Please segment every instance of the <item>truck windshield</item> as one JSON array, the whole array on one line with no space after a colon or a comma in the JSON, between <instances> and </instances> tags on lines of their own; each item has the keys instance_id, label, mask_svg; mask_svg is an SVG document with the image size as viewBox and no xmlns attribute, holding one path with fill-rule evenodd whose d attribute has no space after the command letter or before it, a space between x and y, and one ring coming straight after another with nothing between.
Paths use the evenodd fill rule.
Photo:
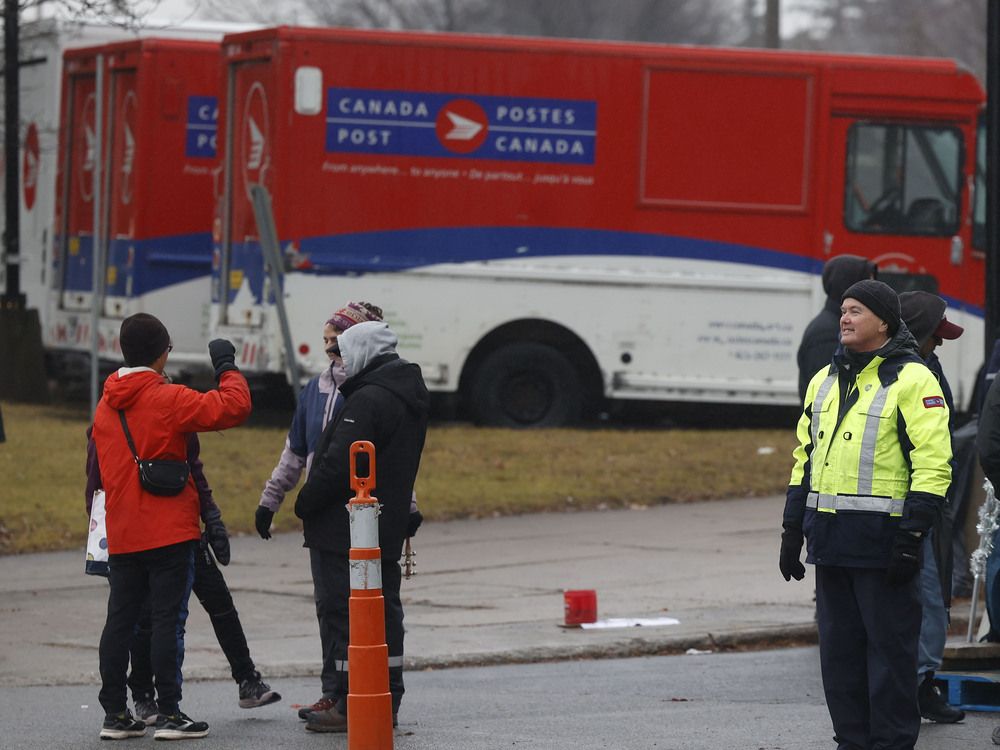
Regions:
<instances>
[{"instance_id":1,"label":"truck windshield","mask_svg":"<svg viewBox=\"0 0 1000 750\"><path fill-rule=\"evenodd\" d=\"M961 175L961 136L958 130L942 127L870 123L866 122L853 125L849 134L847 179L845 202L845 221L848 228L857 232L944 236L954 234L958 228Z\"/></svg>"},{"instance_id":2,"label":"truck windshield","mask_svg":"<svg viewBox=\"0 0 1000 750\"><path fill-rule=\"evenodd\" d=\"M985 117L981 115L977 133L977 149L973 212L973 226L972 243L974 248L985 252L986 248L986 132Z\"/></svg>"}]
</instances>

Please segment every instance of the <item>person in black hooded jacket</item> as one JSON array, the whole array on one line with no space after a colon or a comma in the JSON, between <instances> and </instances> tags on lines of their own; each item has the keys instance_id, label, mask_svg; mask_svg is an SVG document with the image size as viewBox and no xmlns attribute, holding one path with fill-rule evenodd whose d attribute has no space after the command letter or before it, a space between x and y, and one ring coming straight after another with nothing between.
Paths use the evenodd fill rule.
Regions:
<instances>
[{"instance_id":1,"label":"person in black hooded jacket","mask_svg":"<svg viewBox=\"0 0 1000 750\"><path fill-rule=\"evenodd\" d=\"M820 369L831 364L832 357L839 344L841 308L841 299L844 292L857 281L877 278L877 265L868 259L853 255L842 255L830 259L823 268L822 281L827 300L822 311L815 316L805 330L797 353L799 397L803 401L809 381Z\"/></svg>"},{"instance_id":2,"label":"person in black hooded jacket","mask_svg":"<svg viewBox=\"0 0 1000 750\"><path fill-rule=\"evenodd\" d=\"M366 439L375 445L375 495L381 504L378 527L389 661L389 678L394 724L403 693L403 611L400 598L401 571L399 563L410 520L410 504L426 433L429 410L429 396L418 365L402 360L396 352L397 337L384 322L364 322L351 327L338 338L347 378L340 389L347 402L325 430L317 446L312 469L297 498L294 511L302 520L306 547L310 549L311 565L317 601L330 608L325 619L334 631L329 639L338 671L336 701L331 709L311 713L305 728L321 732L346 732L347 660L349 633L348 606L350 591L348 556L350 547L350 520L346 505L354 493L350 488L349 451L353 442Z\"/></svg>"}]
</instances>

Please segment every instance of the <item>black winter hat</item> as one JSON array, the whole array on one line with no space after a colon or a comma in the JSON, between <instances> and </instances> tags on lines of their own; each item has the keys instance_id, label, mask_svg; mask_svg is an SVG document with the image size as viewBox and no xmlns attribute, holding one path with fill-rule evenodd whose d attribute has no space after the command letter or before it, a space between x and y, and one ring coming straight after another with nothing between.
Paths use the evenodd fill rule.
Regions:
<instances>
[{"instance_id":1,"label":"black winter hat","mask_svg":"<svg viewBox=\"0 0 1000 750\"><path fill-rule=\"evenodd\" d=\"M170 336L164 325L154 316L147 313L137 313L123 320L120 328L119 342L123 357L127 366L132 367L146 366L152 363L167 350L170 345Z\"/></svg>"},{"instance_id":2,"label":"black winter hat","mask_svg":"<svg viewBox=\"0 0 1000 750\"><path fill-rule=\"evenodd\" d=\"M890 336L894 336L900 326L901 318L901 311L899 299L895 291L883 282L871 279L866 279L857 282L850 286L842 295L841 302L848 298L856 299L870 309L873 313L887 324Z\"/></svg>"}]
</instances>

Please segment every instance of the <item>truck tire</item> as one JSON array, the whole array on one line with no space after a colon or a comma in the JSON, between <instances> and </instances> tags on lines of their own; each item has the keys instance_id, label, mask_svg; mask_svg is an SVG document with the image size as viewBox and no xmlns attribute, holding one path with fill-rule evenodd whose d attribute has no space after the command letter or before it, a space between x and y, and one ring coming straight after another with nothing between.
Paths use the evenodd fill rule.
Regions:
<instances>
[{"instance_id":1,"label":"truck tire","mask_svg":"<svg viewBox=\"0 0 1000 750\"><path fill-rule=\"evenodd\" d=\"M470 391L471 409L477 423L483 425L513 427L545 427L571 425L578 421L582 411L582 390L578 373L566 357L553 347L535 343L520 343L506 345L489 354L478 369Z\"/></svg>"}]
</instances>

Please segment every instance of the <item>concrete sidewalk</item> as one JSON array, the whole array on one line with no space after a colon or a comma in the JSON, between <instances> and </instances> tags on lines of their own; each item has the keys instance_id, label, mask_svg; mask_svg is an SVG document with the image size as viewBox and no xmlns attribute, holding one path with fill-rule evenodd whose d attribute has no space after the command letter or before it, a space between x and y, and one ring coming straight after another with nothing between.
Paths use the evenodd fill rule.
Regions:
<instances>
[{"instance_id":1,"label":"concrete sidewalk","mask_svg":"<svg viewBox=\"0 0 1000 750\"><path fill-rule=\"evenodd\" d=\"M402 585L407 627L406 660L412 668L674 652L692 647L706 650L733 643L814 636L812 568L803 582L786 583L776 569L783 497L767 497L616 511L564 513L424 524L415 539L417 575ZM108 587L103 579L84 575L83 550L3 558L0 587L0 686L97 683L97 647L105 615ZM320 651L307 552L298 533L278 535L267 542L247 536L232 539L232 562L225 571L255 659L266 678L319 675ZM602 630L562 629L564 589L596 589L600 618L669 616L680 620L680 625ZM186 640L186 678L228 678L229 671L206 615L193 596Z\"/></svg>"}]
</instances>

